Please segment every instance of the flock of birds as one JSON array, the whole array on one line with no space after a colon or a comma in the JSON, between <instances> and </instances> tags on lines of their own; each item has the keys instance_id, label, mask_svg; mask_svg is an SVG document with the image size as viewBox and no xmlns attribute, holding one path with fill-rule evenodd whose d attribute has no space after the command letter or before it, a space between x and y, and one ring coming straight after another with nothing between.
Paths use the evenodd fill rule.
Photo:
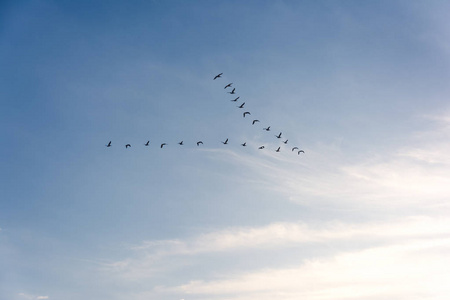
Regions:
<instances>
[{"instance_id":1,"label":"flock of birds","mask_svg":"<svg viewBox=\"0 0 450 300\"><path fill-rule=\"evenodd\" d=\"M232 87L233 83L228 83L224 88L228 94L235 95L236 93L236 88ZM291 148L291 152L296 151L299 156L301 152L302 153L306 153L304 151L295 146ZM242 115L244 118L252 114L248 111L244 111ZM223 73L221 73L213 77L213 81L222 77ZM274 136L278 139L282 139L282 132L279 132L280 133ZM243 109L246 103L244 102L236 107L240 108L238 109ZM257 119L252 120L252 125L261 122ZM196 145L199 146L204 144L202 140L196 142ZM167 143L163 143L159 145L161 149L168 145ZM225 141L221 141L222 144L227 145L229 140L228 137ZM270 126L266 127L262 129L266 131L271 131ZM240 99L239 95L237 98L231 100L232 102L236 102ZM266 148L263 144L257 148L261 150ZM281 152L281 147L280 145L274 152ZM105 147L112 147L112 141L108 141L110 142ZM180 141L177 145L184 146L184 141ZM147 141L143 146L150 146L150 141ZM132 144L126 144L124 148L130 148ZM244 143L240 144L241 146L246 147L248 143L244 142ZM288 139L282 141L283 144L288 144ZM232 90L227 90L230 88Z\"/></svg>"}]
</instances>

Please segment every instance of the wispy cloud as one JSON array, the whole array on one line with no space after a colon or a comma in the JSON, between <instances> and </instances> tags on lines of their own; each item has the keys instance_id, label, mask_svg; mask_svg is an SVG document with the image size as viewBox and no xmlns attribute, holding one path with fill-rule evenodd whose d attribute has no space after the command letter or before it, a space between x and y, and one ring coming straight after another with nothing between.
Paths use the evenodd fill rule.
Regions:
<instances>
[{"instance_id":1,"label":"wispy cloud","mask_svg":"<svg viewBox=\"0 0 450 300\"><path fill-rule=\"evenodd\" d=\"M116 272L122 277L130 279L136 279L154 276L165 269L160 266L175 258L180 259L207 253L212 253L218 255L229 252L271 249L281 249L295 245L311 246L318 243L339 244L346 241L354 241L365 242L370 244L399 242L411 239L427 238L442 235L448 235L450 231L450 221L443 219L434 219L426 217L411 217L388 223L347 224L340 222L330 222L320 226L313 226L302 222L292 223L275 223L262 227L234 228L203 234L186 240L170 240L148 241L131 248L132 254L130 258L105 265L106 270Z\"/></svg>"},{"instance_id":2,"label":"wispy cloud","mask_svg":"<svg viewBox=\"0 0 450 300\"><path fill-rule=\"evenodd\" d=\"M25 299L34 300L38 300L49 299L49 296L40 296L32 295L24 293L20 293L18 294L21 298Z\"/></svg>"},{"instance_id":3,"label":"wispy cloud","mask_svg":"<svg viewBox=\"0 0 450 300\"><path fill-rule=\"evenodd\" d=\"M298 266L285 269L264 269L254 272L235 274L229 274L222 279L206 281L200 280L167 289L166 293L170 291L185 294L208 296L215 296L215 299L231 299L236 300L257 299L281 299L285 300L298 299L444 299L450 291L450 287L446 283L450 278L450 273L446 267L450 260L448 254L450 250L450 237L425 240L414 240L396 245L372 248L360 251L343 253L330 258L309 260Z\"/></svg>"}]
</instances>

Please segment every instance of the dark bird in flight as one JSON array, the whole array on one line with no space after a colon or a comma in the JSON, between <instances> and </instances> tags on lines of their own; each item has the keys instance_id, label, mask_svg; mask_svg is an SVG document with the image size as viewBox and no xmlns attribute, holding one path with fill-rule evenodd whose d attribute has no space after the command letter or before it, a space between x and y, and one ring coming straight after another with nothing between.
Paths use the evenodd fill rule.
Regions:
<instances>
[{"instance_id":1,"label":"dark bird in flight","mask_svg":"<svg viewBox=\"0 0 450 300\"><path fill-rule=\"evenodd\" d=\"M276 152L280 152L280 148L279 146L277 150L275 150Z\"/></svg>"},{"instance_id":2,"label":"dark bird in flight","mask_svg":"<svg viewBox=\"0 0 450 300\"><path fill-rule=\"evenodd\" d=\"M163 146L168 145L166 143L162 143L160 146L160 148L163 148Z\"/></svg>"},{"instance_id":3,"label":"dark bird in flight","mask_svg":"<svg viewBox=\"0 0 450 300\"><path fill-rule=\"evenodd\" d=\"M204 143L202 141L198 141L197 144L198 147L201 143L202 144Z\"/></svg>"},{"instance_id":4,"label":"dark bird in flight","mask_svg":"<svg viewBox=\"0 0 450 300\"><path fill-rule=\"evenodd\" d=\"M247 114L250 115L252 114L249 112L244 112L243 115L244 119Z\"/></svg>"},{"instance_id":5,"label":"dark bird in flight","mask_svg":"<svg viewBox=\"0 0 450 300\"><path fill-rule=\"evenodd\" d=\"M261 146L257 149L264 149L266 147L263 146Z\"/></svg>"},{"instance_id":6,"label":"dark bird in flight","mask_svg":"<svg viewBox=\"0 0 450 300\"><path fill-rule=\"evenodd\" d=\"M182 141L177 144L182 145L183 145L183 141Z\"/></svg>"},{"instance_id":7,"label":"dark bird in flight","mask_svg":"<svg viewBox=\"0 0 450 300\"><path fill-rule=\"evenodd\" d=\"M145 146L149 146L149 142L148 140L146 144L144 144Z\"/></svg>"},{"instance_id":8,"label":"dark bird in flight","mask_svg":"<svg viewBox=\"0 0 450 300\"><path fill-rule=\"evenodd\" d=\"M227 143L228 145L228 138L223 142L222 143L226 145Z\"/></svg>"},{"instance_id":9,"label":"dark bird in flight","mask_svg":"<svg viewBox=\"0 0 450 300\"><path fill-rule=\"evenodd\" d=\"M270 126L266 127L268 128L263 128L263 130L270 131Z\"/></svg>"},{"instance_id":10,"label":"dark bird in flight","mask_svg":"<svg viewBox=\"0 0 450 300\"><path fill-rule=\"evenodd\" d=\"M235 102L241 97L238 97L232 100L229 100Z\"/></svg>"},{"instance_id":11,"label":"dark bird in flight","mask_svg":"<svg viewBox=\"0 0 450 300\"><path fill-rule=\"evenodd\" d=\"M300 153L306 153L302 150L299 150L298 152L298 156Z\"/></svg>"},{"instance_id":12,"label":"dark bird in flight","mask_svg":"<svg viewBox=\"0 0 450 300\"><path fill-rule=\"evenodd\" d=\"M109 141L109 143L105 146L107 147L111 147L111 141Z\"/></svg>"},{"instance_id":13,"label":"dark bird in flight","mask_svg":"<svg viewBox=\"0 0 450 300\"><path fill-rule=\"evenodd\" d=\"M252 123L253 126L256 122L261 122L258 120L253 120Z\"/></svg>"},{"instance_id":14,"label":"dark bird in flight","mask_svg":"<svg viewBox=\"0 0 450 300\"><path fill-rule=\"evenodd\" d=\"M127 148L132 146L130 144L126 144L125 147Z\"/></svg>"},{"instance_id":15,"label":"dark bird in flight","mask_svg":"<svg viewBox=\"0 0 450 300\"><path fill-rule=\"evenodd\" d=\"M242 144L241 145L245 147L246 146L246 142L245 142Z\"/></svg>"},{"instance_id":16,"label":"dark bird in flight","mask_svg":"<svg viewBox=\"0 0 450 300\"><path fill-rule=\"evenodd\" d=\"M279 135L274 135L278 138L281 138L281 134L282 134L280 131Z\"/></svg>"},{"instance_id":17,"label":"dark bird in flight","mask_svg":"<svg viewBox=\"0 0 450 300\"><path fill-rule=\"evenodd\" d=\"M236 106L239 108L243 108L245 104L245 102L243 102L240 106Z\"/></svg>"},{"instance_id":18,"label":"dark bird in flight","mask_svg":"<svg viewBox=\"0 0 450 300\"><path fill-rule=\"evenodd\" d=\"M228 84L223 88L225 89L232 86L233 83L230 83Z\"/></svg>"},{"instance_id":19,"label":"dark bird in flight","mask_svg":"<svg viewBox=\"0 0 450 300\"><path fill-rule=\"evenodd\" d=\"M235 94L235 88L232 88L234 89L230 92L227 93L234 94Z\"/></svg>"},{"instance_id":20,"label":"dark bird in flight","mask_svg":"<svg viewBox=\"0 0 450 300\"><path fill-rule=\"evenodd\" d=\"M216 75L213 80L216 80L217 78L221 78L221 75L224 73L219 73L221 74Z\"/></svg>"},{"instance_id":21,"label":"dark bird in flight","mask_svg":"<svg viewBox=\"0 0 450 300\"><path fill-rule=\"evenodd\" d=\"M285 141L282 142L285 144L289 143L288 142L288 139Z\"/></svg>"},{"instance_id":22,"label":"dark bird in flight","mask_svg":"<svg viewBox=\"0 0 450 300\"><path fill-rule=\"evenodd\" d=\"M296 149L300 149L297 147L293 147L292 150L293 151Z\"/></svg>"}]
</instances>

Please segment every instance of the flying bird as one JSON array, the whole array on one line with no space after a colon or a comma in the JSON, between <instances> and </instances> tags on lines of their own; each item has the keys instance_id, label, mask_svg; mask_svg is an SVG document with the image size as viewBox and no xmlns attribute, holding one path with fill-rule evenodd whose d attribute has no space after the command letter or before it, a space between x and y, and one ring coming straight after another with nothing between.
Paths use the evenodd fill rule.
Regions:
<instances>
[{"instance_id":1,"label":"flying bird","mask_svg":"<svg viewBox=\"0 0 450 300\"><path fill-rule=\"evenodd\" d=\"M252 123L253 126L256 122L261 122L258 120L253 120Z\"/></svg>"},{"instance_id":2,"label":"flying bird","mask_svg":"<svg viewBox=\"0 0 450 300\"><path fill-rule=\"evenodd\" d=\"M198 147L201 143L202 144L204 143L202 141L198 141L197 144Z\"/></svg>"},{"instance_id":3,"label":"flying bird","mask_svg":"<svg viewBox=\"0 0 450 300\"><path fill-rule=\"evenodd\" d=\"M228 84L223 88L225 89L232 86L233 83L230 83Z\"/></svg>"},{"instance_id":4,"label":"flying bird","mask_svg":"<svg viewBox=\"0 0 450 300\"><path fill-rule=\"evenodd\" d=\"M236 106L239 108L243 108L245 104L245 102L243 102L240 106Z\"/></svg>"},{"instance_id":5,"label":"flying bird","mask_svg":"<svg viewBox=\"0 0 450 300\"><path fill-rule=\"evenodd\" d=\"M226 145L227 143L228 145L228 138L223 142L222 143Z\"/></svg>"},{"instance_id":6,"label":"flying bird","mask_svg":"<svg viewBox=\"0 0 450 300\"><path fill-rule=\"evenodd\" d=\"M285 144L289 143L288 142L288 139L285 139L287 140L282 142Z\"/></svg>"},{"instance_id":7,"label":"flying bird","mask_svg":"<svg viewBox=\"0 0 450 300\"><path fill-rule=\"evenodd\" d=\"M216 80L217 78L221 78L221 75L224 73L219 73L221 74L216 75L213 80Z\"/></svg>"},{"instance_id":8,"label":"flying bird","mask_svg":"<svg viewBox=\"0 0 450 300\"><path fill-rule=\"evenodd\" d=\"M263 130L268 131L270 131L270 126L266 127L268 128L263 128Z\"/></svg>"},{"instance_id":9,"label":"flying bird","mask_svg":"<svg viewBox=\"0 0 450 300\"><path fill-rule=\"evenodd\" d=\"M163 146L168 145L166 143L162 143L160 146L160 148L163 148Z\"/></svg>"},{"instance_id":10,"label":"flying bird","mask_svg":"<svg viewBox=\"0 0 450 300\"><path fill-rule=\"evenodd\" d=\"M293 147L292 150L293 151L296 149L300 149L297 147Z\"/></svg>"},{"instance_id":11,"label":"flying bird","mask_svg":"<svg viewBox=\"0 0 450 300\"><path fill-rule=\"evenodd\" d=\"M281 134L282 134L280 131L279 135L274 135L278 138L281 138Z\"/></svg>"},{"instance_id":12,"label":"flying bird","mask_svg":"<svg viewBox=\"0 0 450 300\"><path fill-rule=\"evenodd\" d=\"M261 146L257 149L264 149L266 147L263 146Z\"/></svg>"},{"instance_id":13,"label":"flying bird","mask_svg":"<svg viewBox=\"0 0 450 300\"><path fill-rule=\"evenodd\" d=\"M132 146L130 144L126 144L125 147L127 148Z\"/></svg>"},{"instance_id":14,"label":"flying bird","mask_svg":"<svg viewBox=\"0 0 450 300\"><path fill-rule=\"evenodd\" d=\"M238 97L232 100L229 100L235 102L241 97Z\"/></svg>"},{"instance_id":15,"label":"flying bird","mask_svg":"<svg viewBox=\"0 0 450 300\"><path fill-rule=\"evenodd\" d=\"M111 147L111 141L109 141L109 143L105 146L107 147Z\"/></svg>"},{"instance_id":16,"label":"flying bird","mask_svg":"<svg viewBox=\"0 0 450 300\"><path fill-rule=\"evenodd\" d=\"M279 146L277 150L275 150L276 152L280 152L280 148Z\"/></svg>"},{"instance_id":17,"label":"flying bird","mask_svg":"<svg viewBox=\"0 0 450 300\"><path fill-rule=\"evenodd\" d=\"M302 150L299 150L298 152L298 156L300 153L306 153Z\"/></svg>"},{"instance_id":18,"label":"flying bird","mask_svg":"<svg viewBox=\"0 0 450 300\"><path fill-rule=\"evenodd\" d=\"M148 140L146 144L144 144L145 146L149 146L149 142Z\"/></svg>"},{"instance_id":19,"label":"flying bird","mask_svg":"<svg viewBox=\"0 0 450 300\"><path fill-rule=\"evenodd\" d=\"M177 144L182 145L183 145L183 141L182 141Z\"/></svg>"},{"instance_id":20,"label":"flying bird","mask_svg":"<svg viewBox=\"0 0 450 300\"><path fill-rule=\"evenodd\" d=\"M245 142L242 144L241 145L245 147L246 146L246 142Z\"/></svg>"},{"instance_id":21,"label":"flying bird","mask_svg":"<svg viewBox=\"0 0 450 300\"><path fill-rule=\"evenodd\" d=\"M235 94L235 88L232 88L234 89L230 92L227 93L234 94Z\"/></svg>"},{"instance_id":22,"label":"flying bird","mask_svg":"<svg viewBox=\"0 0 450 300\"><path fill-rule=\"evenodd\" d=\"M250 115L252 114L249 112L244 112L243 115L244 119L247 114Z\"/></svg>"}]
</instances>

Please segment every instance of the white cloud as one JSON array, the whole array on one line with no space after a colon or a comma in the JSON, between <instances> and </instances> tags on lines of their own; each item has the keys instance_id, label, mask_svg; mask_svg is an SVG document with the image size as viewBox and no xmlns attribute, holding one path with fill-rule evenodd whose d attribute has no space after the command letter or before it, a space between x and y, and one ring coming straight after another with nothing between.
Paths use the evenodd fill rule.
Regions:
<instances>
[{"instance_id":1,"label":"white cloud","mask_svg":"<svg viewBox=\"0 0 450 300\"><path fill-rule=\"evenodd\" d=\"M133 248L133 253L131 257L124 260L105 265L106 270L115 272L124 278L135 280L155 276L158 272L167 271L167 264L176 258L180 261L187 260L192 256L208 253L219 255L227 252L248 251L247 256L252 250L275 249L279 250L295 245L304 245L303 247L313 247L319 243L333 245L338 252L343 242L351 242L355 245L359 245L364 242L371 245L382 243L399 243L412 239L418 239L450 234L450 220L442 218L416 217L411 217L390 222L358 224L348 224L340 222L329 222L320 226L313 226L302 222L292 223L275 223L261 227L240 227L203 234L186 240L166 240L145 242L141 245Z\"/></svg>"},{"instance_id":2,"label":"white cloud","mask_svg":"<svg viewBox=\"0 0 450 300\"><path fill-rule=\"evenodd\" d=\"M49 299L49 296L40 296L32 295L24 293L19 293L18 295L22 298L32 300L38 300Z\"/></svg>"}]
</instances>

